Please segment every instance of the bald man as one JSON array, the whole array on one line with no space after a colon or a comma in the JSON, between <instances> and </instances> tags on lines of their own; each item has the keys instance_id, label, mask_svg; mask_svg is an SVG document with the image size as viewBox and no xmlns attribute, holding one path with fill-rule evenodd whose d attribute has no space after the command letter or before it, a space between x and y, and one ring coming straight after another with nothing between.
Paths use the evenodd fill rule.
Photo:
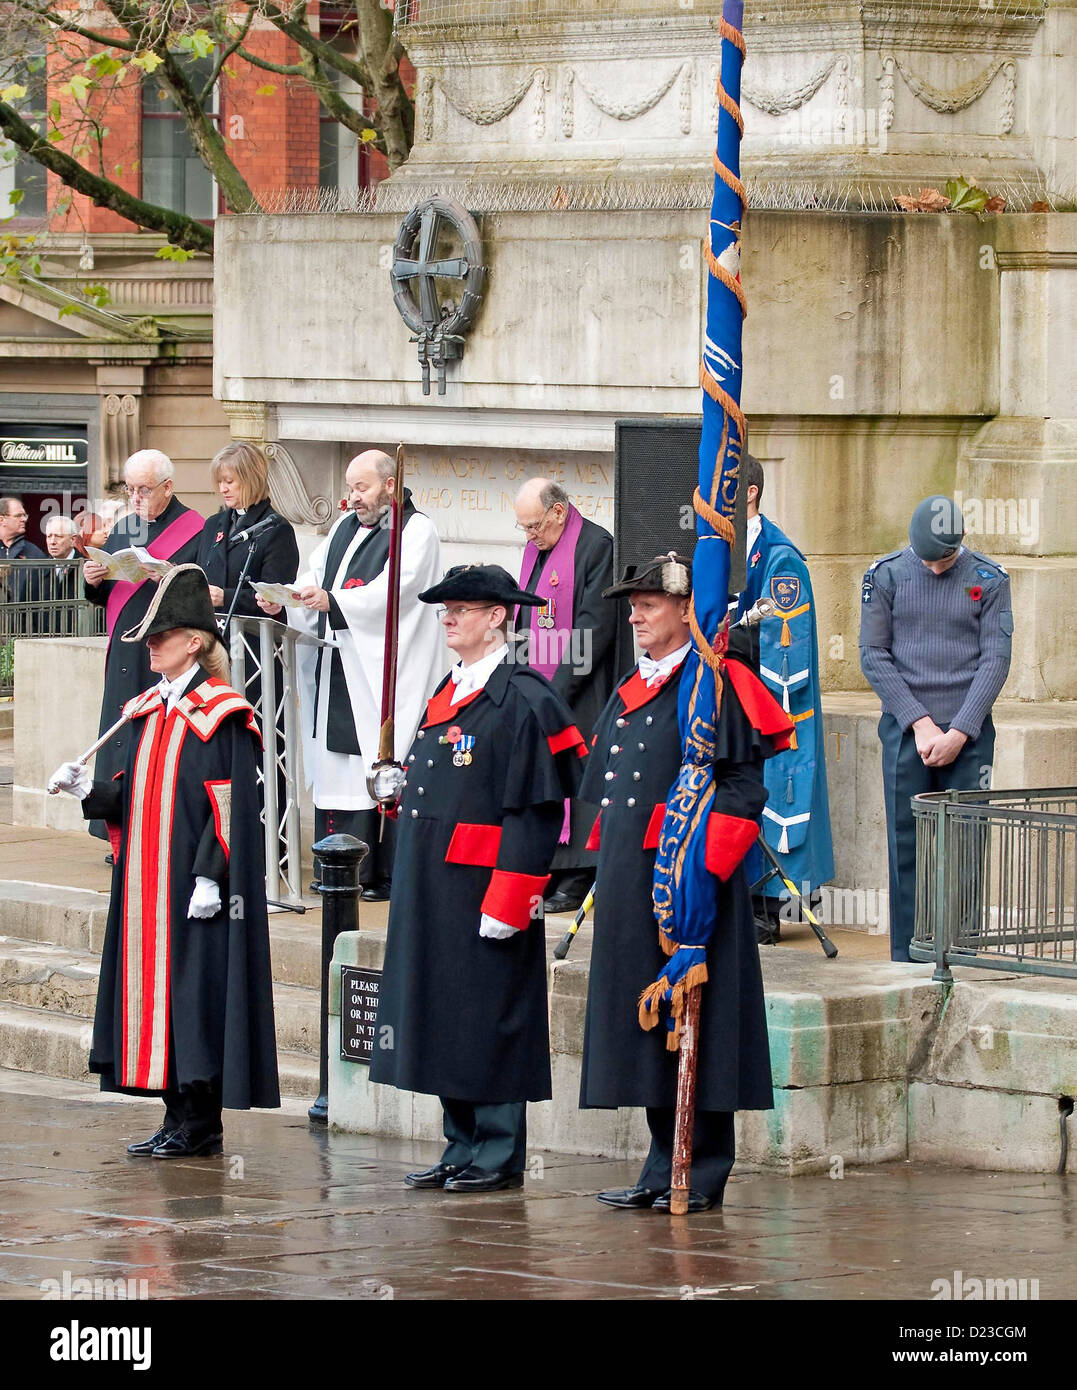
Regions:
<instances>
[{"instance_id":1,"label":"bald man","mask_svg":"<svg viewBox=\"0 0 1077 1390\"><path fill-rule=\"evenodd\" d=\"M613 583L613 537L608 531L584 518L559 484L541 476L524 483L515 500L516 525L526 541L520 574L520 587L540 595L545 603L516 621L526 625L528 659L531 667L546 676L573 713L575 723L590 746L593 727L622 671L633 661L625 601L605 602L601 593ZM576 911L594 880L597 855L585 848L594 814L573 804L567 811L545 904L547 913Z\"/></svg>"},{"instance_id":2,"label":"bald man","mask_svg":"<svg viewBox=\"0 0 1077 1390\"><path fill-rule=\"evenodd\" d=\"M380 827L376 805L367 792L366 777L379 749L391 506L395 482L395 463L386 453L371 449L352 458L346 471L347 508L311 556L307 571L296 579L305 607L286 609L289 625L331 644L320 648L305 644L300 646L299 675L304 738L304 768L313 790L316 838L335 833L354 834L371 848L360 870L364 901L380 901L389 897L394 839L392 820ZM405 488L401 556L399 630L395 721L396 755L401 760L414 739L426 702L443 670L441 633L434 609L418 602L418 594L441 579L440 543L432 521L416 510L409 490ZM276 615L281 608L258 601L266 612Z\"/></svg>"}]
</instances>

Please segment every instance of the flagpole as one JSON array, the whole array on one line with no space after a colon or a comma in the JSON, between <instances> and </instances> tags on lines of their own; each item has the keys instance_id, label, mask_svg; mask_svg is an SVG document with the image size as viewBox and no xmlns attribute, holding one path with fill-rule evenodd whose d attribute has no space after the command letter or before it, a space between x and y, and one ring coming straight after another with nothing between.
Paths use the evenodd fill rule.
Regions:
<instances>
[{"instance_id":1,"label":"flagpole","mask_svg":"<svg viewBox=\"0 0 1077 1390\"><path fill-rule=\"evenodd\" d=\"M711 679L700 684L708 703L713 690L712 727L716 727L721 698L721 661L728 638L728 597L733 515L742 454L746 448L746 423L739 405L741 378L741 329L746 307L739 279L741 223L745 202L740 176L740 143L743 126L739 105L743 54L743 0L725 0L720 26L721 58L718 86L719 117L715 158L715 186L705 254L709 270L705 346L701 370L704 418L700 449L699 486L693 499L699 537L693 574L692 629L695 648ZM680 1015L674 1007L674 1038L679 1054L670 1209L672 1215L684 1215L689 1211L702 983L706 978L706 966L692 966L683 978ZM675 925L670 934L677 941Z\"/></svg>"}]
</instances>

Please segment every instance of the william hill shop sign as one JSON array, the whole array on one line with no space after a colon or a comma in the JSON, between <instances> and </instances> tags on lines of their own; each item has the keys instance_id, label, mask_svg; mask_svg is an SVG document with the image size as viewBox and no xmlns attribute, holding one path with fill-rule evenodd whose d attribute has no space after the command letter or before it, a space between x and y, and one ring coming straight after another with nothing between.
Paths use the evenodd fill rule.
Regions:
<instances>
[{"instance_id":1,"label":"william hill shop sign","mask_svg":"<svg viewBox=\"0 0 1077 1390\"><path fill-rule=\"evenodd\" d=\"M87 440L71 437L37 438L0 435L0 460L4 465L60 467L85 466L88 457Z\"/></svg>"}]
</instances>

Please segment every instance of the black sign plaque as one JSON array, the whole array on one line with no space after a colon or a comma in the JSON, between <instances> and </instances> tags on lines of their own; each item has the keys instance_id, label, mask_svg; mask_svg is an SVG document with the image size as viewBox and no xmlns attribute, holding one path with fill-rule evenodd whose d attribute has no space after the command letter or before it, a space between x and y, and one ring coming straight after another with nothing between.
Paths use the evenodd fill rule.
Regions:
<instances>
[{"instance_id":1,"label":"black sign plaque","mask_svg":"<svg viewBox=\"0 0 1077 1390\"><path fill-rule=\"evenodd\" d=\"M377 969L365 969L344 965L341 970L341 1059L369 1065L373 1053L376 1030L377 1011L382 971Z\"/></svg>"}]
</instances>

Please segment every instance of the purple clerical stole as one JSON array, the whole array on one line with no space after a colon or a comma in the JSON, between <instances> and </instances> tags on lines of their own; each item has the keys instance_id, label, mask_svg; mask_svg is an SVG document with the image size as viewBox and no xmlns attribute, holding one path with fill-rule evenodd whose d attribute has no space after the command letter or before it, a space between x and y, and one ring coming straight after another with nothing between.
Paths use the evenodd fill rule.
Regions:
<instances>
[{"instance_id":1,"label":"purple clerical stole","mask_svg":"<svg viewBox=\"0 0 1077 1390\"><path fill-rule=\"evenodd\" d=\"M529 590L545 600L543 605L530 607L529 664L549 680L570 648L573 619L573 601L575 566L575 549L582 527L583 518L578 509L570 505L564 529L549 555L539 577ZM525 547L521 568L521 586L525 584L524 576L532 574L538 559L539 549L532 540Z\"/></svg>"},{"instance_id":2,"label":"purple clerical stole","mask_svg":"<svg viewBox=\"0 0 1077 1390\"><path fill-rule=\"evenodd\" d=\"M545 603L530 608L529 665L550 680L570 648L573 620L573 602L575 567L575 550L584 519L578 509L570 505L564 529L549 555L536 583L530 585L530 591L542 598ZM533 574L540 550L532 540L525 547L521 568L521 587L525 586L524 576ZM564 823L559 843L568 843L570 838L570 803L566 799Z\"/></svg>"}]
</instances>

